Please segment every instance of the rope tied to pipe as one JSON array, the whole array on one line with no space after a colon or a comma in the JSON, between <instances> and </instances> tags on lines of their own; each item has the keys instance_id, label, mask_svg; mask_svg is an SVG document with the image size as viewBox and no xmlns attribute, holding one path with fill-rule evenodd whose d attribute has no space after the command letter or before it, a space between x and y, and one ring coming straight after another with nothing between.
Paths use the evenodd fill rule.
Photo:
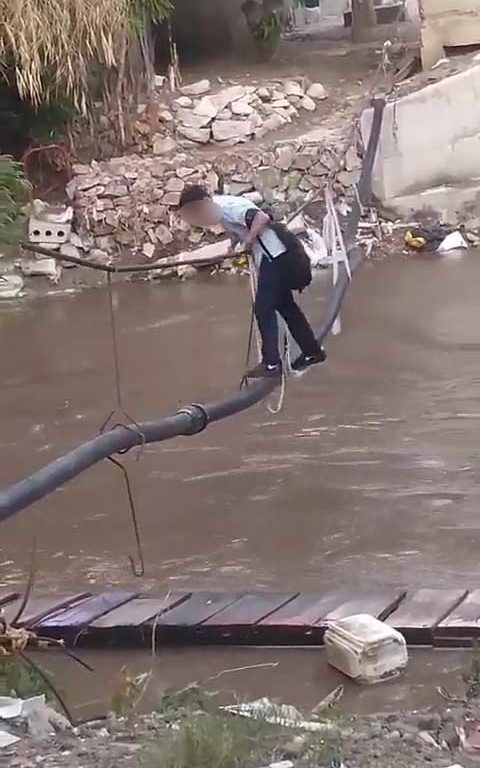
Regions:
<instances>
[{"instance_id":1,"label":"rope tied to pipe","mask_svg":"<svg viewBox=\"0 0 480 768\"><path fill-rule=\"evenodd\" d=\"M107 272L107 287L113 362L115 395L116 405L102 425L100 431L102 435L108 428L113 429L120 426L134 433L141 439L136 456L136 462L142 457L146 441L146 437L136 420L129 414L124 405L117 326L116 305L112 283L111 272ZM135 539L137 562L131 553L128 557L131 571L135 577L140 578L145 575L145 563L134 494L128 470L122 462L109 455L108 460L122 472ZM120 415L121 421L112 422L116 414ZM129 448L119 451L120 455L128 452Z\"/></svg>"}]
</instances>

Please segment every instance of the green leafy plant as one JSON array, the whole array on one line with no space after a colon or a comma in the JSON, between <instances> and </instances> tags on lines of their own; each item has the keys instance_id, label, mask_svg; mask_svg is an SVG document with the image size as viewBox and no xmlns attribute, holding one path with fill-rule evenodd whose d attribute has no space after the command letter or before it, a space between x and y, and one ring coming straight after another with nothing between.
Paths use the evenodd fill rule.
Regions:
<instances>
[{"instance_id":1,"label":"green leafy plant","mask_svg":"<svg viewBox=\"0 0 480 768\"><path fill-rule=\"evenodd\" d=\"M39 674L33 669L24 665L18 661L12 661L0 660L0 696L13 696L25 699L34 696L45 694L48 698L52 698L51 691Z\"/></svg>"},{"instance_id":2,"label":"green leafy plant","mask_svg":"<svg viewBox=\"0 0 480 768\"><path fill-rule=\"evenodd\" d=\"M143 758L143 764L149 768L240 768L256 767L270 761L275 749L275 740L271 739L271 729L263 722L236 717L206 714L199 714L186 720L176 728L166 732L164 736L146 749Z\"/></svg>"},{"instance_id":3,"label":"green leafy plant","mask_svg":"<svg viewBox=\"0 0 480 768\"><path fill-rule=\"evenodd\" d=\"M9 244L13 243L18 239L22 222L21 213L21 208L28 196L29 185L24 179L21 165L10 157L4 155L0 157L0 241Z\"/></svg>"}]
</instances>

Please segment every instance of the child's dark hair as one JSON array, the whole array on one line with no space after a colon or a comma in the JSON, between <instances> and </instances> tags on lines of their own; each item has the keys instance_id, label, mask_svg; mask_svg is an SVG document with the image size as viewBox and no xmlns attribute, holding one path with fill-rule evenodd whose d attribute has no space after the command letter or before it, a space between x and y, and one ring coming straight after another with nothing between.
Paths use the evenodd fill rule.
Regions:
<instances>
[{"instance_id":1,"label":"child's dark hair","mask_svg":"<svg viewBox=\"0 0 480 768\"><path fill-rule=\"evenodd\" d=\"M199 202L203 200L209 199L211 197L208 191L204 186L191 184L185 187L181 195L179 203L179 207L181 208L186 205L195 202Z\"/></svg>"}]
</instances>

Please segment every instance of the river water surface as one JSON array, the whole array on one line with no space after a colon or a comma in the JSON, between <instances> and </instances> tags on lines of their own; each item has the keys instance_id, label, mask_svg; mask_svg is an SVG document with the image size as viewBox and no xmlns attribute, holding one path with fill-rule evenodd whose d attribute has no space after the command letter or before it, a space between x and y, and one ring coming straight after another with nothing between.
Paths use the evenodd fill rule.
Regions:
<instances>
[{"instance_id":1,"label":"river water surface","mask_svg":"<svg viewBox=\"0 0 480 768\"><path fill-rule=\"evenodd\" d=\"M329 362L288 386L284 409L274 417L262 406L211 427L201 435L147 447L138 461L128 458L138 506L146 563L145 588L160 594L168 588L275 588L323 590L340 586L478 586L480 375L479 255L475 251L460 257L393 259L365 266L356 276L342 314L343 333L328 340ZM0 307L0 414L0 483L8 485L94 435L115 404L106 290L93 289L70 295L42 297ZM188 403L222 398L236 387L242 372L249 319L249 289L243 278L209 279L178 284L123 283L116 290L123 387L128 411L138 420L159 418ZM119 472L105 462L1 526L0 549L0 587L19 583L24 576L34 535L38 550L37 592L64 592L86 586L139 585L127 568L127 554L134 548L128 508ZM332 278L323 272L305 299L311 317L319 323Z\"/></svg>"}]
</instances>

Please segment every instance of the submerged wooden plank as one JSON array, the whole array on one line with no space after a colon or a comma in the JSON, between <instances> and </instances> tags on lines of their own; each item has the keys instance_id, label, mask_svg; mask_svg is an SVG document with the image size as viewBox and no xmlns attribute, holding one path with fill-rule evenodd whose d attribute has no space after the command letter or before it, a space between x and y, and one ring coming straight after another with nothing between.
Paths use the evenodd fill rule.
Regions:
<instances>
[{"instance_id":1,"label":"submerged wooden plank","mask_svg":"<svg viewBox=\"0 0 480 768\"><path fill-rule=\"evenodd\" d=\"M218 613L210 619L202 622L202 627L248 626L255 625L262 621L268 616L298 596L298 593L293 593L266 593L246 594L241 597L231 605Z\"/></svg>"},{"instance_id":2,"label":"submerged wooden plank","mask_svg":"<svg viewBox=\"0 0 480 768\"><path fill-rule=\"evenodd\" d=\"M388 624L401 632L410 643L421 643L433 641L433 630L460 604L467 594L466 590L457 589L453 590L429 589L421 589L409 594L396 611L386 620Z\"/></svg>"},{"instance_id":3,"label":"submerged wooden plank","mask_svg":"<svg viewBox=\"0 0 480 768\"><path fill-rule=\"evenodd\" d=\"M453 611L446 616L438 625L435 629L435 636L441 637L476 638L480 636L480 590L475 590L468 593L463 601L458 604Z\"/></svg>"},{"instance_id":4,"label":"submerged wooden plank","mask_svg":"<svg viewBox=\"0 0 480 768\"><path fill-rule=\"evenodd\" d=\"M405 597L406 593L394 589L376 590L375 589L368 592L354 594L343 600L333 609L322 617L319 623L327 625L331 623L347 617L359 614L368 614L382 620L388 617L401 604Z\"/></svg>"},{"instance_id":5,"label":"submerged wooden plank","mask_svg":"<svg viewBox=\"0 0 480 768\"><path fill-rule=\"evenodd\" d=\"M19 625L28 628L34 628L42 620L51 617L65 609L73 606L90 597L89 591L68 596L46 597L33 598L28 603L22 615L19 620Z\"/></svg>"},{"instance_id":6,"label":"submerged wooden plank","mask_svg":"<svg viewBox=\"0 0 480 768\"><path fill-rule=\"evenodd\" d=\"M302 628L311 627L318 623L327 613L335 608L339 602L339 596L331 593L324 595L309 593L301 593L296 597L261 620L262 626L275 627L281 627Z\"/></svg>"},{"instance_id":7,"label":"submerged wooden plank","mask_svg":"<svg viewBox=\"0 0 480 768\"><path fill-rule=\"evenodd\" d=\"M158 625L164 627L194 627L212 618L220 612L236 603L240 597L239 593L209 592L193 592L189 599L159 618Z\"/></svg>"},{"instance_id":8,"label":"submerged wooden plank","mask_svg":"<svg viewBox=\"0 0 480 768\"><path fill-rule=\"evenodd\" d=\"M90 624L91 630L102 629L121 629L137 627L148 621L169 611L185 601L190 597L190 593L171 593L162 598L154 598L140 597L118 607L108 613Z\"/></svg>"},{"instance_id":9,"label":"submerged wooden plank","mask_svg":"<svg viewBox=\"0 0 480 768\"><path fill-rule=\"evenodd\" d=\"M43 632L51 632L56 634L63 629L76 633L80 629L87 626L115 608L132 600L138 596L138 593L123 591L109 592L96 596L92 596L83 601L79 604L61 611L53 616L45 619L39 622L39 626Z\"/></svg>"}]
</instances>

